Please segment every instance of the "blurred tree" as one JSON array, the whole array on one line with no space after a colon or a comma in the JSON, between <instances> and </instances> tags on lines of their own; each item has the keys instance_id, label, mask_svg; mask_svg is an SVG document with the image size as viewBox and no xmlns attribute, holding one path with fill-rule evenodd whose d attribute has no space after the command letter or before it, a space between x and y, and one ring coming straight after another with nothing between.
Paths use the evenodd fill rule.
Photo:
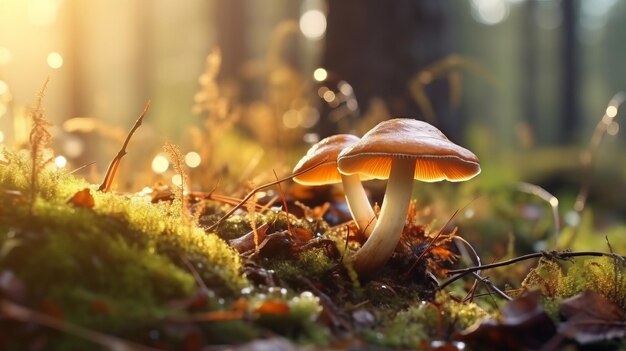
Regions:
<instances>
[{"instance_id":1,"label":"blurred tree","mask_svg":"<svg viewBox=\"0 0 626 351\"><path fill-rule=\"evenodd\" d=\"M326 41L326 50L323 56L323 67L352 85L362 110L366 110L370 101L376 96L385 100L392 115L422 118L420 111L410 96L407 86L408 81L425 66L445 57L452 52L452 34L454 30L452 11L454 6L453 2L433 0L425 1L401 0L391 2L383 0L346 0L342 1L328 1L328 9ZM444 79L433 82L428 88L427 94L431 100L438 118L437 124L447 134L454 138L459 137L462 126L452 114L448 91L448 84Z\"/></svg>"},{"instance_id":2,"label":"blurred tree","mask_svg":"<svg viewBox=\"0 0 626 351\"><path fill-rule=\"evenodd\" d=\"M563 32L562 47L563 70L562 93L562 114L560 126L561 135L559 137L560 143L566 143L576 141L575 137L581 126L578 101L578 89L579 79L578 54L579 56L577 32L578 18L577 9L580 7L577 0L567 0L562 1L563 23L562 34Z\"/></svg>"}]
</instances>

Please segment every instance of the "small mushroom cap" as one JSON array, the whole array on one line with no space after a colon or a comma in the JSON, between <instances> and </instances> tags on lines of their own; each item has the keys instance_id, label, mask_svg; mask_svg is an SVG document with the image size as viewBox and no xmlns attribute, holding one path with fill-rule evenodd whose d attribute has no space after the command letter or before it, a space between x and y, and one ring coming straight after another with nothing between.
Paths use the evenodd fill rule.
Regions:
<instances>
[{"instance_id":1,"label":"small mushroom cap","mask_svg":"<svg viewBox=\"0 0 626 351\"><path fill-rule=\"evenodd\" d=\"M318 164L321 164L310 171L293 178L294 181L303 185L321 185L341 183L341 175L337 169L337 158L340 152L345 148L360 140L357 136L349 134L338 134L323 139L311 147L304 156L293 169L293 173L295 173Z\"/></svg>"},{"instance_id":2,"label":"small mushroom cap","mask_svg":"<svg viewBox=\"0 0 626 351\"><path fill-rule=\"evenodd\" d=\"M451 142L443 133L433 126L425 122L406 118L398 118L381 122L362 137L359 141L344 149L338 157L338 169L345 174L359 174L365 177L380 179L388 179L390 171L392 158L409 158L415 160L416 164L414 179L429 182L444 180L455 181L464 181L472 178L480 172L480 166L478 158L470 151Z\"/></svg>"}]
</instances>

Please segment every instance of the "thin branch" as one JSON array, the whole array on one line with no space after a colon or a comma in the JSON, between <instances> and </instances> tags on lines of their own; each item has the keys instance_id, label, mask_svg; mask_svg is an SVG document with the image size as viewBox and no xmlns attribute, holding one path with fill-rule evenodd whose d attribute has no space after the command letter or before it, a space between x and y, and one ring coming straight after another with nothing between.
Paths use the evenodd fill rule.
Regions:
<instances>
[{"instance_id":1,"label":"thin branch","mask_svg":"<svg viewBox=\"0 0 626 351\"><path fill-rule=\"evenodd\" d=\"M472 272L472 276L473 274L478 280L487 285L488 289L490 289L503 298L509 301L510 301L514 300L504 292L498 288L495 284L488 279L488 278L480 276L477 272Z\"/></svg>"},{"instance_id":2,"label":"thin branch","mask_svg":"<svg viewBox=\"0 0 626 351\"><path fill-rule=\"evenodd\" d=\"M150 102L151 101L147 101L143 111L138 118L126 138L121 149L109 165L103 181L99 187L98 191L106 192L110 190L112 183L122 158L127 154L126 149L131 138L135 132L142 124L145 116L149 108Z\"/></svg>"},{"instance_id":3,"label":"thin branch","mask_svg":"<svg viewBox=\"0 0 626 351\"><path fill-rule=\"evenodd\" d=\"M453 282L473 272L505 266L526 260L543 257L550 259L558 259L563 260L568 258L588 256L597 257L607 257L618 258L626 262L626 256L618 255L610 253L586 251L580 252L559 252L557 251L547 252L543 252L534 253L525 255L511 259L496 263L453 270L449 270L446 274L454 276L439 286L439 290L444 288Z\"/></svg>"},{"instance_id":4,"label":"thin branch","mask_svg":"<svg viewBox=\"0 0 626 351\"><path fill-rule=\"evenodd\" d=\"M326 162L328 158L324 158L324 159L317 163L307 168L283 178L277 180L272 182L267 183L257 187L252 190L242 199L240 203L235 206L218 220L218 221L206 229L210 231L216 228L226 219L232 215L235 211L245 205L247 201L259 191L271 187L305 173L310 171L318 167Z\"/></svg>"}]
</instances>

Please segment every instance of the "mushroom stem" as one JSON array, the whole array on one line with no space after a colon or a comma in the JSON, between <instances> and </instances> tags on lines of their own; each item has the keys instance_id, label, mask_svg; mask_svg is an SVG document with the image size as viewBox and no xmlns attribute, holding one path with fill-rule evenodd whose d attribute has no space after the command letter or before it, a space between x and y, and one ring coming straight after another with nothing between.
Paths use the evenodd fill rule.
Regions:
<instances>
[{"instance_id":1,"label":"mushroom stem","mask_svg":"<svg viewBox=\"0 0 626 351\"><path fill-rule=\"evenodd\" d=\"M372 208L366 193L362 185L359 175L347 175L341 174L342 183L347 204L358 229L367 237L369 237L377 222L374 211Z\"/></svg>"},{"instance_id":2,"label":"mushroom stem","mask_svg":"<svg viewBox=\"0 0 626 351\"><path fill-rule=\"evenodd\" d=\"M360 277L366 277L384 265L390 257L397 246L403 230L410 201L415 170L415 160L408 158L393 158L385 195L377 223L368 239L353 257L353 267Z\"/></svg>"}]
</instances>

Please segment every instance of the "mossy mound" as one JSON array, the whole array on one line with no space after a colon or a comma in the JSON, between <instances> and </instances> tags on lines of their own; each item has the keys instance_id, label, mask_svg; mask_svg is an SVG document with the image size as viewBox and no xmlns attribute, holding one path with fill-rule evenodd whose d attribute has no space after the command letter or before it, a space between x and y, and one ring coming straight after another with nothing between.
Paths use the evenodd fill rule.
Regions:
<instances>
[{"instance_id":1,"label":"mossy mound","mask_svg":"<svg viewBox=\"0 0 626 351\"><path fill-rule=\"evenodd\" d=\"M191 297L196 291L197 283L192 271L196 271L203 282L215 294L215 298L237 296L248 281L243 277L239 255L215 234L208 234L183 217L175 204L162 204L154 205L142 198L95 191L96 187L52 168L45 168L38 174L35 202L31 203L30 166L28 155L8 152L9 165L0 165L0 272L10 272L24 284L29 303L38 309L44 304L55 306L65 320L96 329L116 330L138 324L145 324L176 312L168 307L170 302ZM92 208L67 202L74 194L85 188L89 189L95 204Z\"/></svg>"}]
</instances>

